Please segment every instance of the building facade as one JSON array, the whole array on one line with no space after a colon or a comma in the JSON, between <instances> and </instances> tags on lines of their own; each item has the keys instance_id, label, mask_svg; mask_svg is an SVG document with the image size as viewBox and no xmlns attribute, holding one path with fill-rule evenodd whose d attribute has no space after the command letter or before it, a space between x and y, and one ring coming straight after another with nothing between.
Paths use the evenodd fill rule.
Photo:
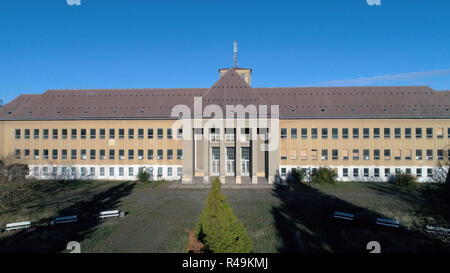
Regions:
<instances>
[{"instance_id":1,"label":"building facade","mask_svg":"<svg viewBox=\"0 0 450 273\"><path fill-rule=\"evenodd\" d=\"M304 168L308 173L321 166L327 166L337 170L339 179L345 181L386 181L393 173L404 172L417 176L419 181L427 181L433 175L439 162L448 160L450 148L450 91L437 91L425 86L377 87L332 87L254 88L250 87L252 70L243 68L219 69L219 80L209 88L185 89L87 90L49 90L39 95L21 95L0 109L0 155L4 161L25 163L30 166L29 176L45 179L57 178L72 179L135 179L140 168L149 172L154 179L181 180L185 183L208 182L211 177L220 177L223 183L271 183L279 179L286 179L293 168Z\"/></svg>"}]
</instances>

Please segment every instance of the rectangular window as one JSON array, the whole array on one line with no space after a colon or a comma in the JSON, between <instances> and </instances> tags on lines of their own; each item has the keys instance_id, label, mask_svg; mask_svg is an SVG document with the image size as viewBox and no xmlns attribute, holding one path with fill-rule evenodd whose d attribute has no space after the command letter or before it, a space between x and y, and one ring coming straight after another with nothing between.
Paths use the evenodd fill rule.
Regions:
<instances>
[{"instance_id":1,"label":"rectangular window","mask_svg":"<svg viewBox=\"0 0 450 273\"><path fill-rule=\"evenodd\" d=\"M359 177L359 169L357 168L353 168L353 177Z\"/></svg>"},{"instance_id":2,"label":"rectangular window","mask_svg":"<svg viewBox=\"0 0 450 273\"><path fill-rule=\"evenodd\" d=\"M154 130L152 128L148 128L147 131L148 139L153 139L154 137Z\"/></svg>"},{"instance_id":3,"label":"rectangular window","mask_svg":"<svg viewBox=\"0 0 450 273\"><path fill-rule=\"evenodd\" d=\"M389 168L385 168L384 171L385 177L389 177L390 175L390 169Z\"/></svg>"},{"instance_id":4,"label":"rectangular window","mask_svg":"<svg viewBox=\"0 0 450 273\"><path fill-rule=\"evenodd\" d=\"M374 149L374 153L373 157L374 155L374 160L380 160L380 150L378 149Z\"/></svg>"},{"instance_id":5,"label":"rectangular window","mask_svg":"<svg viewBox=\"0 0 450 273\"><path fill-rule=\"evenodd\" d=\"M86 139L86 133L87 135L86 130L87 129L81 129L80 136L81 139Z\"/></svg>"},{"instance_id":6,"label":"rectangular window","mask_svg":"<svg viewBox=\"0 0 450 273\"><path fill-rule=\"evenodd\" d=\"M364 177L369 177L369 169L368 168L365 168L363 169Z\"/></svg>"},{"instance_id":7,"label":"rectangular window","mask_svg":"<svg viewBox=\"0 0 450 273\"><path fill-rule=\"evenodd\" d=\"M67 149L62 149L61 154L61 159L66 160L67 160L67 158L68 154Z\"/></svg>"},{"instance_id":8,"label":"rectangular window","mask_svg":"<svg viewBox=\"0 0 450 273\"><path fill-rule=\"evenodd\" d=\"M322 149L321 159L324 160L328 160L328 150L326 149Z\"/></svg>"},{"instance_id":9,"label":"rectangular window","mask_svg":"<svg viewBox=\"0 0 450 273\"><path fill-rule=\"evenodd\" d=\"M390 149L385 149L384 152L384 160L390 160Z\"/></svg>"},{"instance_id":10,"label":"rectangular window","mask_svg":"<svg viewBox=\"0 0 450 273\"><path fill-rule=\"evenodd\" d=\"M287 173L286 172L286 168L281 168L281 175L282 177L286 177Z\"/></svg>"},{"instance_id":11,"label":"rectangular window","mask_svg":"<svg viewBox=\"0 0 450 273\"><path fill-rule=\"evenodd\" d=\"M416 139L418 139L422 138L422 128L416 128L415 131Z\"/></svg>"},{"instance_id":12,"label":"rectangular window","mask_svg":"<svg viewBox=\"0 0 450 273\"><path fill-rule=\"evenodd\" d=\"M19 129L15 129L15 137L16 139L20 139L21 137L21 130Z\"/></svg>"},{"instance_id":13,"label":"rectangular window","mask_svg":"<svg viewBox=\"0 0 450 273\"><path fill-rule=\"evenodd\" d=\"M338 160L338 150L337 149L333 149L332 152L332 160Z\"/></svg>"},{"instance_id":14,"label":"rectangular window","mask_svg":"<svg viewBox=\"0 0 450 273\"><path fill-rule=\"evenodd\" d=\"M49 129L43 129L43 139L48 139L49 137Z\"/></svg>"},{"instance_id":15,"label":"rectangular window","mask_svg":"<svg viewBox=\"0 0 450 273\"><path fill-rule=\"evenodd\" d=\"M338 137L338 128L332 128L332 137L333 139L337 139Z\"/></svg>"},{"instance_id":16,"label":"rectangular window","mask_svg":"<svg viewBox=\"0 0 450 273\"><path fill-rule=\"evenodd\" d=\"M99 159L101 160L105 160L106 158L106 150L104 149L100 149L99 152Z\"/></svg>"},{"instance_id":17,"label":"rectangular window","mask_svg":"<svg viewBox=\"0 0 450 273\"><path fill-rule=\"evenodd\" d=\"M124 176L124 168L123 167L119 167L119 175L120 177Z\"/></svg>"},{"instance_id":18,"label":"rectangular window","mask_svg":"<svg viewBox=\"0 0 450 273\"><path fill-rule=\"evenodd\" d=\"M163 168L162 167L158 167L157 171L158 179L161 179L163 175Z\"/></svg>"},{"instance_id":19,"label":"rectangular window","mask_svg":"<svg viewBox=\"0 0 450 273\"><path fill-rule=\"evenodd\" d=\"M422 150L421 149L417 149L416 152L416 160L422 160Z\"/></svg>"},{"instance_id":20,"label":"rectangular window","mask_svg":"<svg viewBox=\"0 0 450 273\"><path fill-rule=\"evenodd\" d=\"M86 160L87 158L87 154L85 149L81 149L80 152L80 157L82 160Z\"/></svg>"},{"instance_id":21,"label":"rectangular window","mask_svg":"<svg viewBox=\"0 0 450 273\"><path fill-rule=\"evenodd\" d=\"M105 176L105 167L100 167L99 175L102 177Z\"/></svg>"},{"instance_id":22,"label":"rectangular window","mask_svg":"<svg viewBox=\"0 0 450 273\"><path fill-rule=\"evenodd\" d=\"M343 177L348 177L348 168L343 168Z\"/></svg>"},{"instance_id":23,"label":"rectangular window","mask_svg":"<svg viewBox=\"0 0 450 273\"><path fill-rule=\"evenodd\" d=\"M318 132L317 128L312 128L311 131L311 138L313 139L317 139L318 135L317 137Z\"/></svg>"},{"instance_id":24,"label":"rectangular window","mask_svg":"<svg viewBox=\"0 0 450 273\"><path fill-rule=\"evenodd\" d=\"M449 140L450 138L450 128L448 128L447 133Z\"/></svg>"},{"instance_id":25,"label":"rectangular window","mask_svg":"<svg viewBox=\"0 0 450 273\"><path fill-rule=\"evenodd\" d=\"M138 129L138 139L143 139L144 137L144 129L140 129L142 128Z\"/></svg>"},{"instance_id":26,"label":"rectangular window","mask_svg":"<svg viewBox=\"0 0 450 273\"><path fill-rule=\"evenodd\" d=\"M438 139L442 139L444 135L444 128L440 127L436 129L436 135Z\"/></svg>"},{"instance_id":27,"label":"rectangular window","mask_svg":"<svg viewBox=\"0 0 450 273\"><path fill-rule=\"evenodd\" d=\"M96 137L96 129L92 129L91 127L90 132L90 139L95 139Z\"/></svg>"},{"instance_id":28,"label":"rectangular window","mask_svg":"<svg viewBox=\"0 0 450 273\"><path fill-rule=\"evenodd\" d=\"M368 128L363 128L363 137L364 139L368 139L370 136L370 129Z\"/></svg>"},{"instance_id":29,"label":"rectangular window","mask_svg":"<svg viewBox=\"0 0 450 273\"><path fill-rule=\"evenodd\" d=\"M394 134L396 139L400 139L401 137L401 128L394 128Z\"/></svg>"},{"instance_id":30,"label":"rectangular window","mask_svg":"<svg viewBox=\"0 0 450 273\"><path fill-rule=\"evenodd\" d=\"M153 155L153 149L148 149L147 152L147 159L149 160L153 160L154 156Z\"/></svg>"},{"instance_id":31,"label":"rectangular window","mask_svg":"<svg viewBox=\"0 0 450 273\"><path fill-rule=\"evenodd\" d=\"M143 149L139 149L138 152L138 160L143 160L144 158L144 150Z\"/></svg>"},{"instance_id":32,"label":"rectangular window","mask_svg":"<svg viewBox=\"0 0 450 273\"><path fill-rule=\"evenodd\" d=\"M104 129L100 129L99 132L100 130L99 136L100 134L100 139L105 139L106 134L106 130Z\"/></svg>"},{"instance_id":33,"label":"rectangular window","mask_svg":"<svg viewBox=\"0 0 450 273\"><path fill-rule=\"evenodd\" d=\"M157 159L159 160L163 160L163 150L162 149L158 149L157 154Z\"/></svg>"},{"instance_id":34,"label":"rectangular window","mask_svg":"<svg viewBox=\"0 0 450 273\"><path fill-rule=\"evenodd\" d=\"M301 149L300 153L301 152L300 156L301 160L307 160L307 149Z\"/></svg>"},{"instance_id":35,"label":"rectangular window","mask_svg":"<svg viewBox=\"0 0 450 273\"><path fill-rule=\"evenodd\" d=\"M405 138L407 139L411 139L411 128L405 128Z\"/></svg>"},{"instance_id":36,"label":"rectangular window","mask_svg":"<svg viewBox=\"0 0 450 273\"><path fill-rule=\"evenodd\" d=\"M348 131L348 128L342 128L342 138L344 139L348 139L348 133L349 135Z\"/></svg>"},{"instance_id":37,"label":"rectangular window","mask_svg":"<svg viewBox=\"0 0 450 273\"><path fill-rule=\"evenodd\" d=\"M287 150L283 149L281 150L280 151L280 159L283 160L287 160Z\"/></svg>"},{"instance_id":38,"label":"rectangular window","mask_svg":"<svg viewBox=\"0 0 450 273\"><path fill-rule=\"evenodd\" d=\"M77 150L76 149L72 149L71 152L71 159L73 160L77 159Z\"/></svg>"},{"instance_id":39,"label":"rectangular window","mask_svg":"<svg viewBox=\"0 0 450 273\"><path fill-rule=\"evenodd\" d=\"M297 139L297 128L291 128L291 139Z\"/></svg>"},{"instance_id":40,"label":"rectangular window","mask_svg":"<svg viewBox=\"0 0 450 273\"><path fill-rule=\"evenodd\" d=\"M370 150L368 149L364 149L363 152L363 159L366 160L370 160Z\"/></svg>"},{"instance_id":41,"label":"rectangular window","mask_svg":"<svg viewBox=\"0 0 450 273\"><path fill-rule=\"evenodd\" d=\"M21 150L20 149L16 149L15 152L15 157L16 159L20 159L21 157Z\"/></svg>"},{"instance_id":42,"label":"rectangular window","mask_svg":"<svg viewBox=\"0 0 450 273\"><path fill-rule=\"evenodd\" d=\"M172 149L168 149L167 152L167 158L168 160L172 160L173 158L173 150Z\"/></svg>"},{"instance_id":43,"label":"rectangular window","mask_svg":"<svg viewBox=\"0 0 450 273\"><path fill-rule=\"evenodd\" d=\"M433 175L432 168L427 168L427 177L431 178Z\"/></svg>"},{"instance_id":44,"label":"rectangular window","mask_svg":"<svg viewBox=\"0 0 450 273\"><path fill-rule=\"evenodd\" d=\"M359 149L353 149L352 154L352 160L359 160Z\"/></svg>"},{"instance_id":45,"label":"rectangular window","mask_svg":"<svg viewBox=\"0 0 450 273\"><path fill-rule=\"evenodd\" d=\"M134 167L128 167L128 176L134 176Z\"/></svg>"},{"instance_id":46,"label":"rectangular window","mask_svg":"<svg viewBox=\"0 0 450 273\"><path fill-rule=\"evenodd\" d=\"M374 177L379 177L380 175L380 173L379 168L374 168Z\"/></svg>"},{"instance_id":47,"label":"rectangular window","mask_svg":"<svg viewBox=\"0 0 450 273\"><path fill-rule=\"evenodd\" d=\"M352 132L353 139L358 139L359 137L359 128L354 128L353 127Z\"/></svg>"},{"instance_id":48,"label":"rectangular window","mask_svg":"<svg viewBox=\"0 0 450 273\"><path fill-rule=\"evenodd\" d=\"M109 170L109 176L114 176L114 167L110 167Z\"/></svg>"},{"instance_id":49,"label":"rectangular window","mask_svg":"<svg viewBox=\"0 0 450 273\"><path fill-rule=\"evenodd\" d=\"M115 158L115 150L114 149L110 149L109 152L109 160L114 160Z\"/></svg>"},{"instance_id":50,"label":"rectangular window","mask_svg":"<svg viewBox=\"0 0 450 273\"><path fill-rule=\"evenodd\" d=\"M177 139L181 139L183 135L183 129L182 128L178 128L177 131Z\"/></svg>"},{"instance_id":51,"label":"rectangular window","mask_svg":"<svg viewBox=\"0 0 450 273\"><path fill-rule=\"evenodd\" d=\"M394 159L395 160L401 160L401 150L399 149L393 149L392 151Z\"/></svg>"},{"instance_id":52,"label":"rectangular window","mask_svg":"<svg viewBox=\"0 0 450 273\"><path fill-rule=\"evenodd\" d=\"M49 150L48 149L44 149L43 152L43 159L47 160L48 158L49 160Z\"/></svg>"},{"instance_id":53,"label":"rectangular window","mask_svg":"<svg viewBox=\"0 0 450 273\"><path fill-rule=\"evenodd\" d=\"M376 139L380 138L380 128L374 128L373 131L373 135L374 139Z\"/></svg>"},{"instance_id":54,"label":"rectangular window","mask_svg":"<svg viewBox=\"0 0 450 273\"><path fill-rule=\"evenodd\" d=\"M167 139L172 139L173 135L172 134L172 129L167 129Z\"/></svg>"},{"instance_id":55,"label":"rectangular window","mask_svg":"<svg viewBox=\"0 0 450 273\"><path fill-rule=\"evenodd\" d=\"M427 149L426 152L427 160L433 160L433 150L429 149Z\"/></svg>"},{"instance_id":56,"label":"rectangular window","mask_svg":"<svg viewBox=\"0 0 450 273\"><path fill-rule=\"evenodd\" d=\"M285 128L281 128L281 132L280 133L281 139L286 139L287 137L287 129Z\"/></svg>"},{"instance_id":57,"label":"rectangular window","mask_svg":"<svg viewBox=\"0 0 450 273\"><path fill-rule=\"evenodd\" d=\"M178 177L182 177L182 167L178 167L177 170L177 175Z\"/></svg>"},{"instance_id":58,"label":"rectangular window","mask_svg":"<svg viewBox=\"0 0 450 273\"><path fill-rule=\"evenodd\" d=\"M297 150L289 150L289 159L292 160L297 160Z\"/></svg>"},{"instance_id":59,"label":"rectangular window","mask_svg":"<svg viewBox=\"0 0 450 273\"><path fill-rule=\"evenodd\" d=\"M167 172L168 170L168 174L166 174L170 177L173 176L173 171L172 167L168 167Z\"/></svg>"},{"instance_id":60,"label":"rectangular window","mask_svg":"<svg viewBox=\"0 0 450 273\"><path fill-rule=\"evenodd\" d=\"M321 131L321 135L322 139L327 139L328 137L328 129L326 128L322 128Z\"/></svg>"},{"instance_id":61,"label":"rectangular window","mask_svg":"<svg viewBox=\"0 0 450 273\"><path fill-rule=\"evenodd\" d=\"M390 128L384 128L384 137L385 139L389 139L390 137Z\"/></svg>"},{"instance_id":62,"label":"rectangular window","mask_svg":"<svg viewBox=\"0 0 450 273\"><path fill-rule=\"evenodd\" d=\"M52 152L52 159L54 160L58 159L58 150L57 149L53 149Z\"/></svg>"},{"instance_id":63,"label":"rectangular window","mask_svg":"<svg viewBox=\"0 0 450 273\"><path fill-rule=\"evenodd\" d=\"M134 160L134 150L133 149L129 149L128 152L128 159L130 160Z\"/></svg>"},{"instance_id":64,"label":"rectangular window","mask_svg":"<svg viewBox=\"0 0 450 273\"><path fill-rule=\"evenodd\" d=\"M39 159L39 150L35 149L34 152L34 159Z\"/></svg>"},{"instance_id":65,"label":"rectangular window","mask_svg":"<svg viewBox=\"0 0 450 273\"><path fill-rule=\"evenodd\" d=\"M95 175L95 167L90 167L90 174L88 174L92 177L96 176Z\"/></svg>"},{"instance_id":66,"label":"rectangular window","mask_svg":"<svg viewBox=\"0 0 450 273\"><path fill-rule=\"evenodd\" d=\"M96 150L92 149L90 151L90 160L95 160L96 158Z\"/></svg>"},{"instance_id":67,"label":"rectangular window","mask_svg":"<svg viewBox=\"0 0 450 273\"><path fill-rule=\"evenodd\" d=\"M182 160L182 149L177 149L177 160Z\"/></svg>"},{"instance_id":68,"label":"rectangular window","mask_svg":"<svg viewBox=\"0 0 450 273\"><path fill-rule=\"evenodd\" d=\"M426 130L427 138L429 139L433 138L433 128L426 128Z\"/></svg>"},{"instance_id":69,"label":"rectangular window","mask_svg":"<svg viewBox=\"0 0 450 273\"><path fill-rule=\"evenodd\" d=\"M303 139L307 139L307 128L301 128L301 138Z\"/></svg>"},{"instance_id":70,"label":"rectangular window","mask_svg":"<svg viewBox=\"0 0 450 273\"><path fill-rule=\"evenodd\" d=\"M125 129L121 128L119 128L118 131L118 138L120 139L124 139L125 137Z\"/></svg>"},{"instance_id":71,"label":"rectangular window","mask_svg":"<svg viewBox=\"0 0 450 273\"><path fill-rule=\"evenodd\" d=\"M25 139L29 139L30 137L30 129L25 129L24 132L25 130L24 136L25 134Z\"/></svg>"},{"instance_id":72,"label":"rectangular window","mask_svg":"<svg viewBox=\"0 0 450 273\"><path fill-rule=\"evenodd\" d=\"M24 157L29 157L30 155L30 150L29 149L25 149L24 152Z\"/></svg>"},{"instance_id":73,"label":"rectangular window","mask_svg":"<svg viewBox=\"0 0 450 273\"><path fill-rule=\"evenodd\" d=\"M440 149L438 149L437 152L437 160L444 160L444 150Z\"/></svg>"},{"instance_id":74,"label":"rectangular window","mask_svg":"<svg viewBox=\"0 0 450 273\"><path fill-rule=\"evenodd\" d=\"M125 155L124 149L119 149L119 160L124 160L125 158L124 153Z\"/></svg>"},{"instance_id":75,"label":"rectangular window","mask_svg":"<svg viewBox=\"0 0 450 273\"><path fill-rule=\"evenodd\" d=\"M163 139L163 129L159 128L157 130L157 138L159 139Z\"/></svg>"},{"instance_id":76,"label":"rectangular window","mask_svg":"<svg viewBox=\"0 0 450 273\"><path fill-rule=\"evenodd\" d=\"M39 129L34 129L33 137L34 139L38 139L39 137Z\"/></svg>"},{"instance_id":77,"label":"rectangular window","mask_svg":"<svg viewBox=\"0 0 450 273\"><path fill-rule=\"evenodd\" d=\"M422 169L421 168L417 168L416 171L416 176L418 177L422 177Z\"/></svg>"},{"instance_id":78,"label":"rectangular window","mask_svg":"<svg viewBox=\"0 0 450 273\"><path fill-rule=\"evenodd\" d=\"M318 150L316 149L312 149L311 152L311 159L313 160L317 160L318 158Z\"/></svg>"},{"instance_id":79,"label":"rectangular window","mask_svg":"<svg viewBox=\"0 0 450 273\"><path fill-rule=\"evenodd\" d=\"M405 156L405 160L412 160L412 150L410 149L406 149L404 150Z\"/></svg>"},{"instance_id":80,"label":"rectangular window","mask_svg":"<svg viewBox=\"0 0 450 273\"><path fill-rule=\"evenodd\" d=\"M348 160L349 158L349 153L347 149L343 149L345 150L342 150L342 159L344 160Z\"/></svg>"},{"instance_id":81,"label":"rectangular window","mask_svg":"<svg viewBox=\"0 0 450 273\"><path fill-rule=\"evenodd\" d=\"M115 139L115 129L109 129L109 139Z\"/></svg>"},{"instance_id":82,"label":"rectangular window","mask_svg":"<svg viewBox=\"0 0 450 273\"><path fill-rule=\"evenodd\" d=\"M134 129L130 128L129 130L128 128L128 139L134 139Z\"/></svg>"}]
</instances>

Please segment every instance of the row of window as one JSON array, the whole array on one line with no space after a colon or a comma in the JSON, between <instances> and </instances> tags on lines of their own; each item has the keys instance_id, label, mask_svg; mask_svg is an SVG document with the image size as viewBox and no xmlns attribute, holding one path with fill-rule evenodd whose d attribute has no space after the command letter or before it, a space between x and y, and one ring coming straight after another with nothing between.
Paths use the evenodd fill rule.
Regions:
<instances>
[{"instance_id":1,"label":"row of window","mask_svg":"<svg viewBox=\"0 0 450 273\"><path fill-rule=\"evenodd\" d=\"M383 151L383 160L401 160L403 155L405 160L412 160L413 156L413 149L404 149L403 151L400 149L373 149L372 154L370 149L362 149L362 154L360 153L360 149L341 149L341 160L349 160L351 151L351 160L360 160L361 154L363 160L370 160L372 155L374 160L381 160L381 151ZM283 149L280 150L281 160L298 160L297 150L291 149L292 150ZM310 154L311 160L318 160L319 156L319 149L311 149ZM425 149L426 160L434 160L434 151L431 149ZM308 160L308 149L300 149L300 160ZM322 160L329 160L329 149L322 149L320 154ZM339 160L339 149L331 149L331 160ZM415 160L423 160L423 154L422 149L415 149ZM437 160L444 160L445 156L445 151L442 149L438 149L436 154L437 156ZM450 161L450 150L447 150L447 157Z\"/></svg>"},{"instance_id":2,"label":"row of window","mask_svg":"<svg viewBox=\"0 0 450 273\"><path fill-rule=\"evenodd\" d=\"M390 128L383 128L383 137L390 140L392 132L395 139L402 139L402 128L394 128L393 132ZM372 136L375 140L381 138L381 128L372 128ZM329 135L329 128L320 128L321 139L328 139ZM403 135L405 139L412 139L412 128L404 128ZM370 128L362 128L362 139L369 139L371 134ZM432 139L434 136L434 128L425 128L425 134L427 139ZM341 138L347 139L351 136L349 134L350 130L349 128L341 128ZM311 139L317 139L319 134L319 128L311 128L310 133ZM339 139L339 128L331 128L331 139ZM352 128L352 139L360 139L360 128ZM416 139L421 139L423 135L423 128L414 128L415 136ZM441 128L436 128L436 137L440 139L444 138L444 128L440 127ZM297 139L298 135L297 128L290 128L290 139ZM288 128L282 128L280 133L281 139L288 139ZM308 128L301 128L300 131L302 140L308 138ZM447 137L450 138L450 127L447 130Z\"/></svg>"},{"instance_id":3,"label":"row of window","mask_svg":"<svg viewBox=\"0 0 450 273\"><path fill-rule=\"evenodd\" d=\"M89 157L86 149L76 150L78 149L70 149L70 159L75 161L78 157L83 160L89 159L93 160L97 159L97 150L93 149L89 150ZM59 159L65 160L69 158L68 154L69 150L65 149L59 150L55 149L51 150L47 149L42 149L42 158L45 159L50 159L50 158L54 160ZM99 149L98 152L98 159L103 160L107 159L112 160L116 160L116 150L112 149L108 149L108 158L105 149ZM18 160L22 157L30 157L31 150L27 149L23 150L23 156L22 154L22 150L16 148L15 152L15 156ZM135 159L135 149L128 149L127 158L131 160ZM174 158L173 149L167 149L166 152L167 160L173 160ZM164 150L158 148L157 153L157 160L164 160ZM140 148L137 152L137 160L144 160L144 150ZM118 149L118 159L121 160L125 159L125 149ZM154 156L153 149L147 149L147 160L153 160ZM41 151L37 149L33 149L33 159L40 159L40 155ZM182 157L182 150L177 148L176 153L176 159L181 161Z\"/></svg>"},{"instance_id":4,"label":"row of window","mask_svg":"<svg viewBox=\"0 0 450 273\"><path fill-rule=\"evenodd\" d=\"M369 168L362 168L362 172L361 174L360 172L360 168L351 168L352 172L352 176L357 179L362 174L362 176L367 178L372 176L377 178L380 177L380 168L375 168L373 169L373 173L371 173ZM349 177L349 168L342 168L342 177ZM391 169L389 168L384 168L384 177L390 177L391 175ZM416 167L415 172L416 177L422 177L422 168L417 168ZM286 178L287 174L287 168L281 168L281 176ZM433 169L431 168L427 168L427 177L433 177ZM410 168L406 168L404 173L412 175L412 169ZM395 174L398 174L402 173L401 169L399 168L395 168ZM312 168L312 173L315 173L317 170L317 168ZM303 170L306 174L307 169L302 167L302 172Z\"/></svg>"},{"instance_id":5,"label":"row of window","mask_svg":"<svg viewBox=\"0 0 450 273\"><path fill-rule=\"evenodd\" d=\"M45 166L41 168L39 167L34 167L32 171L33 176L69 176L76 177L78 174L82 177L94 177L97 175L95 167L55 167L49 167ZM119 177L125 176L134 177L138 174L135 167L117 167L117 173ZM163 167L156 167L156 178L160 179L164 176L163 171ZM109 167L108 172L109 176L116 176L116 167ZM99 167L99 171L98 175L101 177L107 176L105 174L106 167ZM150 175L151 179L155 176L153 166L145 169ZM167 167L167 171L166 176L171 177L173 176L173 167ZM175 176L182 177L182 167L177 167L177 175ZM125 169L127 169L127 175L125 175Z\"/></svg>"},{"instance_id":6,"label":"row of window","mask_svg":"<svg viewBox=\"0 0 450 273\"><path fill-rule=\"evenodd\" d=\"M137 139L144 139L145 137L148 139L154 139L154 128L148 128L145 136L145 130L141 128L136 130L132 128L126 129L119 129L110 128L108 131L108 139L115 139L116 137L119 139L125 139L125 133L127 130L127 139L134 139L136 135ZM98 134L98 139L105 139L107 130L105 129L70 129L70 139L77 139L78 137L81 139L85 139L89 137L91 139L96 139ZM51 139L58 139L60 135L61 139L67 139L69 136L69 129L32 129L33 134L32 137L35 139L39 139L42 133L42 139L50 139L50 130L51 132ZM31 137L31 129L15 129L15 139L21 139L23 134L24 139L30 139ZM164 129L159 128L156 130L157 134L157 139L164 139ZM168 128L170 129L166 129L166 135L167 139L173 139L173 134L172 129ZM177 129L177 137L179 140L182 136L182 128ZM87 135L89 130L89 136Z\"/></svg>"}]
</instances>

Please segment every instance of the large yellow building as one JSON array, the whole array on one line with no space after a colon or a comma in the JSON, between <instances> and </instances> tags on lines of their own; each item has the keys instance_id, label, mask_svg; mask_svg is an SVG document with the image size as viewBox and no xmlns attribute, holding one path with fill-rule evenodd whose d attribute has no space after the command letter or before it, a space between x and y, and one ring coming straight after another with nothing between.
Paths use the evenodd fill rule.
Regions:
<instances>
[{"instance_id":1,"label":"large yellow building","mask_svg":"<svg viewBox=\"0 0 450 273\"><path fill-rule=\"evenodd\" d=\"M220 69L220 79L211 88L185 89L76 90L49 90L40 95L21 95L0 109L0 157L28 163L31 176L40 178L93 179L134 179L141 167L156 179L181 180L186 183L209 181L210 177L219 176L226 183L268 183L287 177L292 168L303 168L309 172L321 166L336 168L340 180L384 181L395 172L405 172L417 176L420 181L427 181L439 161L448 159L450 133L450 91L437 91L425 86L383 87L339 87L251 88L251 68Z\"/></svg>"}]
</instances>

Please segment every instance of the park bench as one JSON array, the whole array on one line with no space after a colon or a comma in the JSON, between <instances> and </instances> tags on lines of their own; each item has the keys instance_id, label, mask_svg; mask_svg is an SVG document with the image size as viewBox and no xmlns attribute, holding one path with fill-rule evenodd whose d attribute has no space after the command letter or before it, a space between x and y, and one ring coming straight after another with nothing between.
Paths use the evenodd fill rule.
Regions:
<instances>
[{"instance_id":1,"label":"park bench","mask_svg":"<svg viewBox=\"0 0 450 273\"><path fill-rule=\"evenodd\" d=\"M71 215L73 216L56 217L54 221L52 221L53 223L53 225L65 223L76 222L78 221L78 219L77 215Z\"/></svg>"},{"instance_id":2,"label":"park bench","mask_svg":"<svg viewBox=\"0 0 450 273\"><path fill-rule=\"evenodd\" d=\"M347 213L338 211L334 211L333 217L336 218L347 220L352 220L350 221L354 220L354 214Z\"/></svg>"},{"instance_id":3,"label":"park bench","mask_svg":"<svg viewBox=\"0 0 450 273\"><path fill-rule=\"evenodd\" d=\"M377 218L376 223L376 224L386 226L392 227L399 228L400 222L396 220L387 219L383 218Z\"/></svg>"},{"instance_id":4,"label":"park bench","mask_svg":"<svg viewBox=\"0 0 450 273\"><path fill-rule=\"evenodd\" d=\"M115 218L119 217L120 213L119 215L119 210L113 210L109 211L101 211L99 214L99 218L102 219L112 217L117 217Z\"/></svg>"},{"instance_id":5,"label":"park bench","mask_svg":"<svg viewBox=\"0 0 450 273\"><path fill-rule=\"evenodd\" d=\"M30 221L26 221L24 222L10 223L6 225L6 231L11 231L21 229L27 229L31 226L31 222Z\"/></svg>"},{"instance_id":6,"label":"park bench","mask_svg":"<svg viewBox=\"0 0 450 273\"><path fill-rule=\"evenodd\" d=\"M426 227L426 231L432 233L436 233L448 236L450 235L450 229L441 227L431 226L427 225Z\"/></svg>"}]
</instances>

